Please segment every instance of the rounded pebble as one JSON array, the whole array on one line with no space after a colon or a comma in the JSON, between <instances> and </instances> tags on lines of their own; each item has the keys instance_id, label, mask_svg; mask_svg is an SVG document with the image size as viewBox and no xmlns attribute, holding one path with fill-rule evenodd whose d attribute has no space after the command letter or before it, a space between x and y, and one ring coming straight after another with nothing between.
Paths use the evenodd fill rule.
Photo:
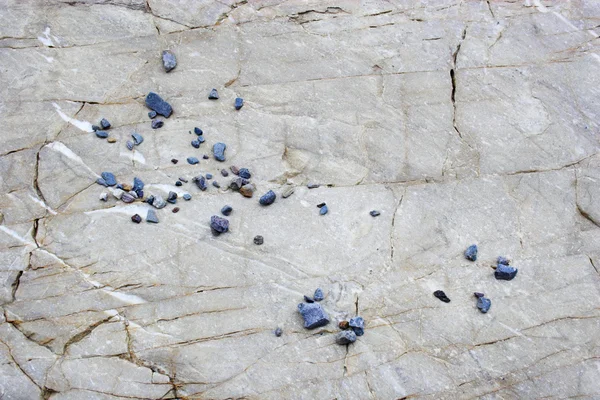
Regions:
<instances>
[{"instance_id":1,"label":"rounded pebble","mask_svg":"<svg viewBox=\"0 0 600 400\"><path fill-rule=\"evenodd\" d=\"M244 102L242 98L239 97L235 99L234 106L236 110L240 110L243 106Z\"/></svg>"},{"instance_id":2,"label":"rounded pebble","mask_svg":"<svg viewBox=\"0 0 600 400\"><path fill-rule=\"evenodd\" d=\"M187 160L188 163L192 165L198 164L199 162L198 158L194 157L188 157Z\"/></svg>"},{"instance_id":3,"label":"rounded pebble","mask_svg":"<svg viewBox=\"0 0 600 400\"><path fill-rule=\"evenodd\" d=\"M139 224L142 220L141 216L137 214L136 214L131 217L132 222L137 223Z\"/></svg>"},{"instance_id":4,"label":"rounded pebble","mask_svg":"<svg viewBox=\"0 0 600 400\"><path fill-rule=\"evenodd\" d=\"M380 215L380 212L376 210L372 210L371 212L370 210L370 214L372 217L376 217Z\"/></svg>"},{"instance_id":5,"label":"rounded pebble","mask_svg":"<svg viewBox=\"0 0 600 400\"><path fill-rule=\"evenodd\" d=\"M271 190L270 190L262 196L261 197L258 202L262 205L269 205L273 203L276 199L276 194Z\"/></svg>"},{"instance_id":6,"label":"rounded pebble","mask_svg":"<svg viewBox=\"0 0 600 400\"><path fill-rule=\"evenodd\" d=\"M165 70L167 73L174 69L177 65L177 63L175 55L169 50L164 50L162 53L162 58L163 66Z\"/></svg>"},{"instance_id":7,"label":"rounded pebble","mask_svg":"<svg viewBox=\"0 0 600 400\"><path fill-rule=\"evenodd\" d=\"M328 209L327 205L325 205L321 207L319 213L321 214L319 215L324 215L328 213Z\"/></svg>"},{"instance_id":8,"label":"rounded pebble","mask_svg":"<svg viewBox=\"0 0 600 400\"><path fill-rule=\"evenodd\" d=\"M179 212L180 208L179 207L175 207L174 209L173 207L172 213L175 213Z\"/></svg>"},{"instance_id":9,"label":"rounded pebble","mask_svg":"<svg viewBox=\"0 0 600 400\"><path fill-rule=\"evenodd\" d=\"M351 330L344 330L344 331L337 333L335 339L336 343L340 345L346 345L354 342L357 340L357 336L355 332Z\"/></svg>"},{"instance_id":10,"label":"rounded pebble","mask_svg":"<svg viewBox=\"0 0 600 400\"><path fill-rule=\"evenodd\" d=\"M94 132L98 138L102 138L103 139L108 137L108 132L102 130L98 130Z\"/></svg>"},{"instance_id":11,"label":"rounded pebble","mask_svg":"<svg viewBox=\"0 0 600 400\"><path fill-rule=\"evenodd\" d=\"M280 337L281 336L283 332L282 329L278 327L278 328L275 329L274 333L276 337Z\"/></svg>"},{"instance_id":12,"label":"rounded pebble","mask_svg":"<svg viewBox=\"0 0 600 400\"><path fill-rule=\"evenodd\" d=\"M264 243L264 239L263 236L259 235L256 235L253 240L254 244L258 245L262 245Z\"/></svg>"},{"instance_id":13,"label":"rounded pebble","mask_svg":"<svg viewBox=\"0 0 600 400\"><path fill-rule=\"evenodd\" d=\"M152 129L158 129L164 126L164 122L161 120L153 120L151 124Z\"/></svg>"},{"instance_id":14,"label":"rounded pebble","mask_svg":"<svg viewBox=\"0 0 600 400\"><path fill-rule=\"evenodd\" d=\"M221 213L226 216L229 216L233 210L232 206L226 205L221 209Z\"/></svg>"},{"instance_id":15,"label":"rounded pebble","mask_svg":"<svg viewBox=\"0 0 600 400\"><path fill-rule=\"evenodd\" d=\"M203 131L200 128L196 127L194 129L194 133L199 136L203 135Z\"/></svg>"},{"instance_id":16,"label":"rounded pebble","mask_svg":"<svg viewBox=\"0 0 600 400\"><path fill-rule=\"evenodd\" d=\"M178 181L174 184L179 187L183 185L184 184L180 181Z\"/></svg>"}]
</instances>

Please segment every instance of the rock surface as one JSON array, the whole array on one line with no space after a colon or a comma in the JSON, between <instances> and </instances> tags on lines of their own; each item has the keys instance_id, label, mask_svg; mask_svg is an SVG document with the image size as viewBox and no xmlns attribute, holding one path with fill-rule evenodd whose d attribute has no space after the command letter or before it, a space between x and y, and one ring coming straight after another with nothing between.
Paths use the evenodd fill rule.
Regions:
<instances>
[{"instance_id":1,"label":"rock surface","mask_svg":"<svg viewBox=\"0 0 600 400\"><path fill-rule=\"evenodd\" d=\"M0 4L0 125L0 215L0 397L4 399L277 399L322 398L422 399L599 398L600 242L599 29L600 5L596 0L437 1L261 0L250 1L110 0L14 0ZM111 194L105 203L97 197L111 189L94 183L102 171L112 171L121 184L143 179L147 196L190 192L194 198L155 211L160 224L131 223L131 215L146 216L151 205L138 201L125 205ZM178 177L217 172L232 165L249 167L258 195L272 189L281 196L269 208L231 191L172 185ZM320 304L333 322L313 331L305 330L296 303L319 286L328 294ZM367 320L366 333L350 346L336 345L337 322L357 315ZM145 96L157 92L175 110L161 129L151 130ZM491 268L499 255L509 257L520 270L514 281L497 281ZM213 237L208 222L226 204L233 206L229 233ZM201 159L218 141L227 144L227 162ZM91 127L105 117L115 144L96 138ZM167 47L177 55L178 68L165 74L160 54ZM487 314L479 312L471 292L481 291L494 302ZM200 153L189 145L195 125L203 128L206 148ZM479 245L478 261L466 261L462 252L473 242ZM126 149L132 131L145 136L144 144ZM431 294L442 287L453 301L445 305ZM313 207L324 201L333 211L321 218ZM218 87L221 101L207 100L211 88ZM240 112L232 106L237 96L248 102ZM269 239L261 247L252 242L257 232ZM203 160L198 166L184 162L191 155ZM278 326L285 332L280 338L272 334ZM322 184L308 191L309 182Z\"/></svg>"}]
</instances>

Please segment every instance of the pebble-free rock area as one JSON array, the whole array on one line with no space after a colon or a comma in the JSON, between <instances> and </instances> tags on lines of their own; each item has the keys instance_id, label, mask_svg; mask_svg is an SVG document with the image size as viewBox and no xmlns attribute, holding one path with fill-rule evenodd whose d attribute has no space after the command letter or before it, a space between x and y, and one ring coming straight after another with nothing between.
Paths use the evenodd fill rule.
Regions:
<instances>
[{"instance_id":1,"label":"pebble-free rock area","mask_svg":"<svg viewBox=\"0 0 600 400\"><path fill-rule=\"evenodd\" d=\"M0 6L0 399L427 399L600 398L600 101L599 2L594 0L440 1L262 0L241 1L119 0L98 1L14 0ZM466 248L477 245L476 261L465 258ZM308 313L321 321L305 329Z\"/></svg>"}]
</instances>

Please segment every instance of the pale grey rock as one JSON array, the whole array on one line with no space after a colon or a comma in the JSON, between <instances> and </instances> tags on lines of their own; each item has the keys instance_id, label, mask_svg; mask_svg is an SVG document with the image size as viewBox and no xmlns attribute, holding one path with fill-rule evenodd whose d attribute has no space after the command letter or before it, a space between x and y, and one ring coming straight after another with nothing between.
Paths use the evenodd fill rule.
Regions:
<instances>
[{"instance_id":1,"label":"pale grey rock","mask_svg":"<svg viewBox=\"0 0 600 400\"><path fill-rule=\"evenodd\" d=\"M428 2L262 1L89 0L83 1L8 1L0 5L0 126L0 209L4 217L0 233L0 397L29 399L208 398L359 398L395 399L410 396L433 399L598 397L597 323L600 309L600 181L597 30L600 9L595 1L562 2L441 0ZM131 214L147 215L148 203L98 202L102 188L94 183L99 172L108 170L129 184L136 176L148 183L143 191L166 196L176 178L221 170L213 158L193 167L184 161L191 155L201 158L217 142L227 143L227 164L249 167L258 193L295 194L266 208L231 191L199 192L176 213L163 213L160 224L131 224ZM359 314L369 322L365 335L347 349L334 344L337 327L330 323L319 336L306 331L295 308L302 295L326 284L328 296L321 302L334 322ZM177 110L162 129L151 132L143 96L155 90ZM213 237L206 223L226 203L235 208L228 235ZM498 255L510 255L520 273L512 282L496 282L491 268ZM106 116L117 145L97 140L90 127ZM191 153L189 130L198 125L205 131L206 152ZM157 57L167 47L177 55L177 71L166 75ZM473 306L472 291L483 291L495 304L485 316ZM442 287L454 295L451 309L435 303L430 293ZM134 130L147 136L143 144L129 152L124 145ZM462 253L471 242L480 245L477 263L465 262ZM335 214L315 218L315 203L335 204ZM253 107L237 112L231 106L236 96L252 99ZM218 86L222 101L207 101L206 94ZM268 247L252 244L256 234L268 236ZM321 189L309 191L305 182L322 182ZM271 333L277 325L286 331L279 339ZM382 214L373 219L368 212L376 207Z\"/></svg>"}]
</instances>

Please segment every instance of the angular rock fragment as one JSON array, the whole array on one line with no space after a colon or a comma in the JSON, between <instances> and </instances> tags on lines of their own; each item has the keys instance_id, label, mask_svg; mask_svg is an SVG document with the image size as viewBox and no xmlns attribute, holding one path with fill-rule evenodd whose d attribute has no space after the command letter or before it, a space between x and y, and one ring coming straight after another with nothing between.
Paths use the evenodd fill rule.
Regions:
<instances>
[{"instance_id":1,"label":"angular rock fragment","mask_svg":"<svg viewBox=\"0 0 600 400\"><path fill-rule=\"evenodd\" d=\"M358 316L357 317L351 318L349 322L349 325L357 336L362 336L364 333L364 320L362 317Z\"/></svg>"},{"instance_id":2,"label":"angular rock fragment","mask_svg":"<svg viewBox=\"0 0 600 400\"><path fill-rule=\"evenodd\" d=\"M217 89L213 88L210 92L208 98L208 99L213 100L219 99L219 95Z\"/></svg>"},{"instance_id":3,"label":"angular rock fragment","mask_svg":"<svg viewBox=\"0 0 600 400\"><path fill-rule=\"evenodd\" d=\"M451 301L447 296L444 291L440 290L437 290L433 293L435 297L442 301L446 303L448 303Z\"/></svg>"},{"instance_id":4,"label":"angular rock fragment","mask_svg":"<svg viewBox=\"0 0 600 400\"><path fill-rule=\"evenodd\" d=\"M115 176L112 173L108 172L102 172L101 175L102 179L105 181L108 186L115 186L117 183Z\"/></svg>"},{"instance_id":5,"label":"angular rock fragment","mask_svg":"<svg viewBox=\"0 0 600 400\"><path fill-rule=\"evenodd\" d=\"M152 223L158 223L159 221L156 213L153 209L149 209L147 213L146 220L147 222Z\"/></svg>"},{"instance_id":6,"label":"angular rock fragment","mask_svg":"<svg viewBox=\"0 0 600 400\"><path fill-rule=\"evenodd\" d=\"M515 278L518 272L518 269L502 264L498 264L496 269L494 273L494 275L497 280L505 280L509 281Z\"/></svg>"},{"instance_id":7,"label":"angular rock fragment","mask_svg":"<svg viewBox=\"0 0 600 400\"><path fill-rule=\"evenodd\" d=\"M164 126L164 122L163 121L159 119L156 119L152 121L151 124L152 129L159 129Z\"/></svg>"},{"instance_id":8,"label":"angular rock fragment","mask_svg":"<svg viewBox=\"0 0 600 400\"><path fill-rule=\"evenodd\" d=\"M179 181L176 181L175 185L179 187L183 185L183 184L182 182L178 180Z\"/></svg>"},{"instance_id":9,"label":"angular rock fragment","mask_svg":"<svg viewBox=\"0 0 600 400\"><path fill-rule=\"evenodd\" d=\"M148 113L148 117L151 119L155 118L157 115L156 111L151 111L149 112Z\"/></svg>"},{"instance_id":10,"label":"angular rock fragment","mask_svg":"<svg viewBox=\"0 0 600 400\"><path fill-rule=\"evenodd\" d=\"M313 183L309 183L307 186L308 190L309 189L319 188L320 186L320 184Z\"/></svg>"},{"instance_id":11,"label":"angular rock fragment","mask_svg":"<svg viewBox=\"0 0 600 400\"><path fill-rule=\"evenodd\" d=\"M105 139L106 138L109 136L108 132L107 132L103 130L99 130L95 131L96 136L99 138Z\"/></svg>"},{"instance_id":12,"label":"angular rock fragment","mask_svg":"<svg viewBox=\"0 0 600 400\"><path fill-rule=\"evenodd\" d=\"M228 231L229 227L229 222L227 219L214 215L211 217L211 221L210 225L213 232L213 233L218 234L217 235Z\"/></svg>"},{"instance_id":13,"label":"angular rock fragment","mask_svg":"<svg viewBox=\"0 0 600 400\"><path fill-rule=\"evenodd\" d=\"M248 183L247 181L242 178L234 178L230 183L229 187L233 190L235 191L239 191L242 187Z\"/></svg>"},{"instance_id":14,"label":"angular rock fragment","mask_svg":"<svg viewBox=\"0 0 600 400\"><path fill-rule=\"evenodd\" d=\"M153 110L158 114L162 115L167 118L171 115L172 111L173 111L171 105L165 101L157 94L151 91L146 97L145 102L146 106L152 110Z\"/></svg>"},{"instance_id":15,"label":"angular rock fragment","mask_svg":"<svg viewBox=\"0 0 600 400\"><path fill-rule=\"evenodd\" d=\"M139 224L142 220L141 216L137 214L136 214L131 217L132 222Z\"/></svg>"},{"instance_id":16,"label":"angular rock fragment","mask_svg":"<svg viewBox=\"0 0 600 400\"><path fill-rule=\"evenodd\" d=\"M195 139L196 140L192 140L191 143L192 147L197 148L201 147L200 146L200 141L199 141Z\"/></svg>"},{"instance_id":17,"label":"angular rock fragment","mask_svg":"<svg viewBox=\"0 0 600 400\"><path fill-rule=\"evenodd\" d=\"M231 166L230 168L231 172L235 175L239 175L239 168L236 166Z\"/></svg>"},{"instance_id":18,"label":"angular rock fragment","mask_svg":"<svg viewBox=\"0 0 600 400\"><path fill-rule=\"evenodd\" d=\"M324 294L321 288L317 288L314 293L314 295L313 297L315 301L322 301L324 298Z\"/></svg>"},{"instance_id":19,"label":"angular rock fragment","mask_svg":"<svg viewBox=\"0 0 600 400\"><path fill-rule=\"evenodd\" d=\"M96 125L92 125L92 129L94 132L100 130L102 129L100 127Z\"/></svg>"},{"instance_id":20,"label":"angular rock fragment","mask_svg":"<svg viewBox=\"0 0 600 400\"><path fill-rule=\"evenodd\" d=\"M124 192L121 196L121 200L126 203L131 203L136 200L134 199L138 196L135 197L129 193L128 192Z\"/></svg>"},{"instance_id":21,"label":"angular rock fragment","mask_svg":"<svg viewBox=\"0 0 600 400\"><path fill-rule=\"evenodd\" d=\"M370 210L370 214L372 217L376 217L380 215L380 212L376 210L372 210L371 212Z\"/></svg>"},{"instance_id":22,"label":"angular rock fragment","mask_svg":"<svg viewBox=\"0 0 600 400\"><path fill-rule=\"evenodd\" d=\"M262 196L261 197L258 202L262 205L269 205L273 203L276 199L276 194L271 190L270 190Z\"/></svg>"},{"instance_id":23,"label":"angular rock fragment","mask_svg":"<svg viewBox=\"0 0 600 400\"><path fill-rule=\"evenodd\" d=\"M178 160L176 159L171 159L171 161L173 164L177 164L178 162Z\"/></svg>"},{"instance_id":24,"label":"angular rock fragment","mask_svg":"<svg viewBox=\"0 0 600 400\"><path fill-rule=\"evenodd\" d=\"M235 99L234 106L236 110L240 110L243 106L244 102L242 98L238 97Z\"/></svg>"},{"instance_id":25,"label":"angular rock fragment","mask_svg":"<svg viewBox=\"0 0 600 400\"><path fill-rule=\"evenodd\" d=\"M466 259L472 261L476 261L477 257L478 249L476 245L474 244L473 244L466 249L464 255Z\"/></svg>"},{"instance_id":26,"label":"angular rock fragment","mask_svg":"<svg viewBox=\"0 0 600 400\"><path fill-rule=\"evenodd\" d=\"M155 198L155 196L151 195L146 199L146 203L149 203L147 204L153 205Z\"/></svg>"},{"instance_id":27,"label":"angular rock fragment","mask_svg":"<svg viewBox=\"0 0 600 400\"><path fill-rule=\"evenodd\" d=\"M100 127L103 129L109 129L111 126L110 122L107 119L103 118L102 118L100 122Z\"/></svg>"},{"instance_id":28,"label":"angular rock fragment","mask_svg":"<svg viewBox=\"0 0 600 400\"><path fill-rule=\"evenodd\" d=\"M253 240L254 244L258 245L262 245L264 243L264 239L263 236L259 235L256 235Z\"/></svg>"},{"instance_id":29,"label":"angular rock fragment","mask_svg":"<svg viewBox=\"0 0 600 400\"><path fill-rule=\"evenodd\" d=\"M479 310L483 313L487 313L489 310L491 306L491 300L483 296L478 296L476 305Z\"/></svg>"},{"instance_id":30,"label":"angular rock fragment","mask_svg":"<svg viewBox=\"0 0 600 400\"><path fill-rule=\"evenodd\" d=\"M114 197L118 200L120 200L125 192L124 191L120 189L117 189L112 192L113 197Z\"/></svg>"},{"instance_id":31,"label":"angular rock fragment","mask_svg":"<svg viewBox=\"0 0 600 400\"><path fill-rule=\"evenodd\" d=\"M132 190L137 191L143 189L145 185L143 181L139 178L138 177L134 177Z\"/></svg>"},{"instance_id":32,"label":"angular rock fragment","mask_svg":"<svg viewBox=\"0 0 600 400\"><path fill-rule=\"evenodd\" d=\"M298 305L298 309L302 316L304 320L304 327L307 329L312 329L327 325L330 321L329 318L319 303L301 303Z\"/></svg>"},{"instance_id":33,"label":"angular rock fragment","mask_svg":"<svg viewBox=\"0 0 600 400\"><path fill-rule=\"evenodd\" d=\"M350 330L344 330L344 331L337 333L335 339L337 344L342 345L346 345L354 342L357 340L357 336L354 331Z\"/></svg>"},{"instance_id":34,"label":"angular rock fragment","mask_svg":"<svg viewBox=\"0 0 600 400\"><path fill-rule=\"evenodd\" d=\"M213 153L214 157L217 161L224 162L225 160L225 156L226 144L222 143L223 142L218 142L213 145Z\"/></svg>"},{"instance_id":35,"label":"angular rock fragment","mask_svg":"<svg viewBox=\"0 0 600 400\"><path fill-rule=\"evenodd\" d=\"M226 205L221 209L221 213L226 216L229 216L233 210L232 206Z\"/></svg>"},{"instance_id":36,"label":"angular rock fragment","mask_svg":"<svg viewBox=\"0 0 600 400\"><path fill-rule=\"evenodd\" d=\"M131 136L135 145L140 145L144 140L144 138L138 133L135 132L131 134Z\"/></svg>"},{"instance_id":37,"label":"angular rock fragment","mask_svg":"<svg viewBox=\"0 0 600 400\"><path fill-rule=\"evenodd\" d=\"M208 174L205 174L206 179L210 180L211 178L212 180L213 176L211 173L206 173Z\"/></svg>"},{"instance_id":38,"label":"angular rock fragment","mask_svg":"<svg viewBox=\"0 0 600 400\"><path fill-rule=\"evenodd\" d=\"M170 191L167 198L167 202L168 202L172 204L176 204L177 197L178 197L176 192Z\"/></svg>"},{"instance_id":39,"label":"angular rock fragment","mask_svg":"<svg viewBox=\"0 0 600 400\"><path fill-rule=\"evenodd\" d=\"M167 204L167 203L161 196L157 195L158 196L154 196L153 202L150 204L154 207L158 209L164 208Z\"/></svg>"},{"instance_id":40,"label":"angular rock fragment","mask_svg":"<svg viewBox=\"0 0 600 400\"><path fill-rule=\"evenodd\" d=\"M255 186L252 184L244 184L239 190L240 194L241 194L245 197L249 198L253 197L253 194L255 190Z\"/></svg>"},{"instance_id":41,"label":"angular rock fragment","mask_svg":"<svg viewBox=\"0 0 600 400\"><path fill-rule=\"evenodd\" d=\"M497 259L497 264L506 265L504 266L509 266L510 264L510 260L508 258L501 256L500 255Z\"/></svg>"},{"instance_id":42,"label":"angular rock fragment","mask_svg":"<svg viewBox=\"0 0 600 400\"><path fill-rule=\"evenodd\" d=\"M205 154L204 156L203 154L203 159L208 160L209 158L209 156Z\"/></svg>"},{"instance_id":43,"label":"angular rock fragment","mask_svg":"<svg viewBox=\"0 0 600 400\"><path fill-rule=\"evenodd\" d=\"M201 175L198 176L192 179L195 182L199 189L200 189L203 191L207 190L208 187L206 181L205 177Z\"/></svg>"},{"instance_id":44,"label":"angular rock fragment","mask_svg":"<svg viewBox=\"0 0 600 400\"><path fill-rule=\"evenodd\" d=\"M169 50L164 50L162 53L162 58L163 66L165 70L167 73L174 69L177 65L177 63L175 55Z\"/></svg>"},{"instance_id":45,"label":"angular rock fragment","mask_svg":"<svg viewBox=\"0 0 600 400\"><path fill-rule=\"evenodd\" d=\"M311 297L304 295L304 301L307 303L314 303L314 301Z\"/></svg>"},{"instance_id":46,"label":"angular rock fragment","mask_svg":"<svg viewBox=\"0 0 600 400\"><path fill-rule=\"evenodd\" d=\"M194 157L188 157L187 160L188 163L192 165L198 164L199 162L198 158Z\"/></svg>"},{"instance_id":47,"label":"angular rock fragment","mask_svg":"<svg viewBox=\"0 0 600 400\"><path fill-rule=\"evenodd\" d=\"M238 172L238 176L245 179L249 179L251 178L251 174L249 170L246 168L240 168Z\"/></svg>"},{"instance_id":48,"label":"angular rock fragment","mask_svg":"<svg viewBox=\"0 0 600 400\"><path fill-rule=\"evenodd\" d=\"M100 200L103 201L107 201L108 195L106 192L102 192L99 197Z\"/></svg>"},{"instance_id":49,"label":"angular rock fragment","mask_svg":"<svg viewBox=\"0 0 600 400\"><path fill-rule=\"evenodd\" d=\"M478 292L474 292L474 296L478 298L480 297L484 297L485 296L484 293Z\"/></svg>"},{"instance_id":50,"label":"angular rock fragment","mask_svg":"<svg viewBox=\"0 0 600 400\"><path fill-rule=\"evenodd\" d=\"M184 200L188 201L192 199L190 198L192 198L190 194L186 193L183 196Z\"/></svg>"},{"instance_id":51,"label":"angular rock fragment","mask_svg":"<svg viewBox=\"0 0 600 400\"><path fill-rule=\"evenodd\" d=\"M127 146L128 150L133 150L134 144L135 143L131 141L127 141L126 144L126 148Z\"/></svg>"},{"instance_id":52,"label":"angular rock fragment","mask_svg":"<svg viewBox=\"0 0 600 400\"><path fill-rule=\"evenodd\" d=\"M293 186L289 186L283 190L282 197L285 198L289 197L290 196L294 193L295 189Z\"/></svg>"}]
</instances>

